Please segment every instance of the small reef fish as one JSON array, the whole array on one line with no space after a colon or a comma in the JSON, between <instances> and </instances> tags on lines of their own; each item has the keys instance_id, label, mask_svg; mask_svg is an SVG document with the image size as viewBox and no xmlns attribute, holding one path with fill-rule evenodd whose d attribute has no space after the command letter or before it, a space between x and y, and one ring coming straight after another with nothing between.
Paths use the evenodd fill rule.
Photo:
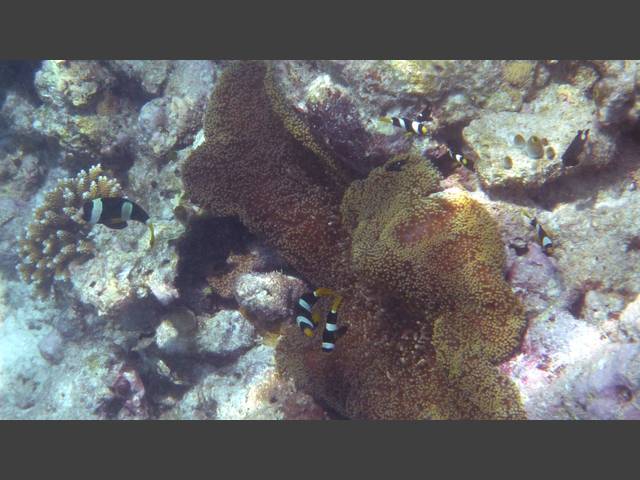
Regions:
<instances>
[{"instance_id":1,"label":"small reef fish","mask_svg":"<svg viewBox=\"0 0 640 480\"><path fill-rule=\"evenodd\" d=\"M588 139L589 131L591 130L588 129L584 130L578 130L577 134L568 147L565 152L562 156L562 161L564 166L574 166L578 165L578 157L583 150L584 146Z\"/></svg>"},{"instance_id":2,"label":"small reef fish","mask_svg":"<svg viewBox=\"0 0 640 480\"><path fill-rule=\"evenodd\" d=\"M84 203L82 216L83 220L91 224L102 224L109 228L116 229L122 229L127 227L129 220L137 221L146 224L150 231L150 247L154 245L155 239L153 224L149 220L150 217L144 209L132 201L128 199L120 197L109 197L107 198L97 198Z\"/></svg>"},{"instance_id":3,"label":"small reef fish","mask_svg":"<svg viewBox=\"0 0 640 480\"><path fill-rule=\"evenodd\" d=\"M459 164L468 169L473 171L474 170L474 166L472 161L466 157L460 154L455 152L448 147L448 152L451 158L454 160Z\"/></svg>"},{"instance_id":4,"label":"small reef fish","mask_svg":"<svg viewBox=\"0 0 640 480\"><path fill-rule=\"evenodd\" d=\"M420 122L416 120L411 120L406 118L398 117L381 117L381 121L393 124L393 125L407 130L407 134L413 133L420 136L424 136L428 133L428 129L424 122Z\"/></svg>"},{"instance_id":5,"label":"small reef fish","mask_svg":"<svg viewBox=\"0 0 640 480\"><path fill-rule=\"evenodd\" d=\"M540 224L535 217L530 220L531 227L532 225L536 230L538 241L543 251L546 255L550 256L554 253L554 249L553 242L546 231Z\"/></svg>"},{"instance_id":6,"label":"small reef fish","mask_svg":"<svg viewBox=\"0 0 640 480\"><path fill-rule=\"evenodd\" d=\"M392 124L397 127L403 128L407 131L407 135L414 134L421 136L425 136L429 131L425 123L432 121L432 117L431 113L432 109L431 105L429 103L418 116L415 121L404 117L381 117L381 121Z\"/></svg>"},{"instance_id":7,"label":"small reef fish","mask_svg":"<svg viewBox=\"0 0 640 480\"><path fill-rule=\"evenodd\" d=\"M435 147L427 150L427 156L445 178L447 177L456 171L456 170L460 165L474 172L474 164L472 160L467 158L451 149L447 144L442 143Z\"/></svg>"},{"instance_id":8,"label":"small reef fish","mask_svg":"<svg viewBox=\"0 0 640 480\"><path fill-rule=\"evenodd\" d=\"M337 323L338 318L337 313L342 301L342 297L332 290L327 288L319 288L311 292L307 292L301 296L295 306L296 322L305 336L312 337L320 321L319 314L314 308L318 300L322 297L332 297L333 299L329 312L327 316L322 338L322 350L327 353L332 352L335 348L335 343L338 337L346 331L346 327L338 328Z\"/></svg>"}]
</instances>

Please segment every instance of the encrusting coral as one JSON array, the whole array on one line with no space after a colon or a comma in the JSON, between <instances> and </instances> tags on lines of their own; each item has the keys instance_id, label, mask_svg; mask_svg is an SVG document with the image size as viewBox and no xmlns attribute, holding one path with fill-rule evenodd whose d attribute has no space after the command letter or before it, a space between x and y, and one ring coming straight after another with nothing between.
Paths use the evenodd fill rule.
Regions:
<instances>
[{"instance_id":1,"label":"encrusting coral","mask_svg":"<svg viewBox=\"0 0 640 480\"><path fill-rule=\"evenodd\" d=\"M316 146L312 136L303 135L277 98L277 92L264 63L244 62L231 66L222 76L212 96L205 120L206 141L190 157L182 174L190 197L216 215L237 215L251 231L260 235L313 285L333 288L344 294L339 323L348 329L331 355L321 351L319 338L307 339L293 323L285 327L276 353L280 374L292 376L298 386L348 418L521 418L525 415L512 382L500 374L494 365L508 357L517 346L525 323L521 305L502 278L503 247L491 215L467 195L454 191L439 192L438 175L430 163L417 156L398 156L346 188L350 176Z\"/></svg>"},{"instance_id":2,"label":"encrusting coral","mask_svg":"<svg viewBox=\"0 0 640 480\"><path fill-rule=\"evenodd\" d=\"M118 182L105 176L102 168L99 164L91 167L88 171L82 170L75 177L61 179L55 187L45 194L43 203L34 209L33 221L27 226L24 233L19 240L19 251L21 262L17 268L23 280L34 285L39 293L46 294L55 280L67 280L69 275L68 268L71 261L90 255L93 250L92 242L85 238L90 228L81 218L83 202L97 198L118 196L121 192L121 187Z\"/></svg>"}]
</instances>

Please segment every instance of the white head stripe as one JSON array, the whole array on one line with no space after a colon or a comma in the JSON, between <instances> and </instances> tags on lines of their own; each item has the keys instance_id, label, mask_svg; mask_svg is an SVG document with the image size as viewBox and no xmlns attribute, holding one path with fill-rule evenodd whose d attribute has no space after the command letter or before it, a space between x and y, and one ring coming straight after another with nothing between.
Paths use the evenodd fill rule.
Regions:
<instances>
[{"instance_id":1,"label":"white head stripe","mask_svg":"<svg viewBox=\"0 0 640 480\"><path fill-rule=\"evenodd\" d=\"M133 207L132 203L126 200L125 200L122 205L121 210L121 219L126 222L126 221L130 220Z\"/></svg>"},{"instance_id":2,"label":"white head stripe","mask_svg":"<svg viewBox=\"0 0 640 480\"><path fill-rule=\"evenodd\" d=\"M92 224L96 224L99 220L102 214L103 207L103 203L101 199L97 198L92 201L92 208L90 222Z\"/></svg>"},{"instance_id":3,"label":"white head stripe","mask_svg":"<svg viewBox=\"0 0 640 480\"><path fill-rule=\"evenodd\" d=\"M300 298L298 301L299 305L306 310L310 312L311 312L312 308L304 299Z\"/></svg>"},{"instance_id":4,"label":"white head stripe","mask_svg":"<svg viewBox=\"0 0 640 480\"><path fill-rule=\"evenodd\" d=\"M325 349L333 350L335 347L334 343L322 342L322 348Z\"/></svg>"},{"instance_id":5,"label":"white head stripe","mask_svg":"<svg viewBox=\"0 0 640 480\"><path fill-rule=\"evenodd\" d=\"M337 330L338 329L337 325L330 323L326 323L325 327L327 331L328 331L332 332Z\"/></svg>"},{"instance_id":6,"label":"white head stripe","mask_svg":"<svg viewBox=\"0 0 640 480\"><path fill-rule=\"evenodd\" d=\"M302 324L304 324L310 327L311 329L315 329L315 325L305 317L301 316L298 316L296 319L297 325L299 326Z\"/></svg>"},{"instance_id":7,"label":"white head stripe","mask_svg":"<svg viewBox=\"0 0 640 480\"><path fill-rule=\"evenodd\" d=\"M552 244L552 242L549 238L545 236L542 241L542 243L544 247L548 246Z\"/></svg>"},{"instance_id":8,"label":"white head stripe","mask_svg":"<svg viewBox=\"0 0 640 480\"><path fill-rule=\"evenodd\" d=\"M420 129L421 123L416 121L412 121L411 126L412 130L416 133L420 133Z\"/></svg>"}]
</instances>

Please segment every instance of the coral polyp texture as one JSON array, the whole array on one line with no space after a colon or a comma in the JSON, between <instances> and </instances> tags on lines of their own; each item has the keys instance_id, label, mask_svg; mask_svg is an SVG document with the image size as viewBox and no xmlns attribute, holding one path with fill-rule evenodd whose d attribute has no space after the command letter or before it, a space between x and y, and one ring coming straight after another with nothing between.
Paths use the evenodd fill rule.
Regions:
<instances>
[{"instance_id":1,"label":"coral polyp texture","mask_svg":"<svg viewBox=\"0 0 640 480\"><path fill-rule=\"evenodd\" d=\"M226 70L212 96L205 120L205 141L188 160L184 170L185 187L193 200L218 215L237 215L252 231L262 237L311 283L340 290L346 300L340 310L341 323L349 328L331 356L321 351L319 342L302 337L295 324L286 326L276 352L280 374L291 375L299 386L343 415L353 418L520 418L524 416L515 387L492 366L507 357L516 347L524 325L522 308L501 276L503 249L494 221L478 203L461 193L439 192L439 176L426 160L411 155L398 156L372 172L365 181L355 181L345 190L350 174L320 148L300 119L284 108L267 64L245 61Z\"/></svg>"},{"instance_id":2,"label":"coral polyp texture","mask_svg":"<svg viewBox=\"0 0 640 480\"><path fill-rule=\"evenodd\" d=\"M19 241L19 253L22 261L17 267L23 280L34 285L39 293L46 295L54 281L61 281L69 279L68 269L70 262L86 257L93 252L92 242L86 238L89 228L81 218L83 202L101 197L113 197L121 193L121 187L116 180L103 175L102 166L98 164L86 170L81 170L75 177L61 179L55 187L45 194L42 204L34 209L32 222L28 225Z\"/></svg>"}]
</instances>

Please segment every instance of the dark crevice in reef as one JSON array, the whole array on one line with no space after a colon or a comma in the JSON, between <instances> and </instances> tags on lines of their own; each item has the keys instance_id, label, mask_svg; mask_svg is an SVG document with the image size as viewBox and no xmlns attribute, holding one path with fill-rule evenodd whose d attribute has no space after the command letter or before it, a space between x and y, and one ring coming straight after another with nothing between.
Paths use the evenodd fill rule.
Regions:
<instances>
[{"instance_id":1,"label":"dark crevice in reef","mask_svg":"<svg viewBox=\"0 0 640 480\"><path fill-rule=\"evenodd\" d=\"M35 73L40 67L42 61L28 60L6 60L0 62L0 107L4 102L7 89L11 88L27 98L36 106L40 105L42 102L38 96L34 84L34 79Z\"/></svg>"},{"instance_id":2,"label":"dark crevice in reef","mask_svg":"<svg viewBox=\"0 0 640 480\"><path fill-rule=\"evenodd\" d=\"M207 291L208 284L207 277L223 273L228 266L226 262L229 254L248 254L248 243L254 238L236 218L219 218L203 216L194 218L190 223L183 237L178 241L177 250L179 257L177 269L176 286L179 292L182 303L197 314L212 313L220 308L236 308L235 302L227 300Z\"/></svg>"}]
</instances>

